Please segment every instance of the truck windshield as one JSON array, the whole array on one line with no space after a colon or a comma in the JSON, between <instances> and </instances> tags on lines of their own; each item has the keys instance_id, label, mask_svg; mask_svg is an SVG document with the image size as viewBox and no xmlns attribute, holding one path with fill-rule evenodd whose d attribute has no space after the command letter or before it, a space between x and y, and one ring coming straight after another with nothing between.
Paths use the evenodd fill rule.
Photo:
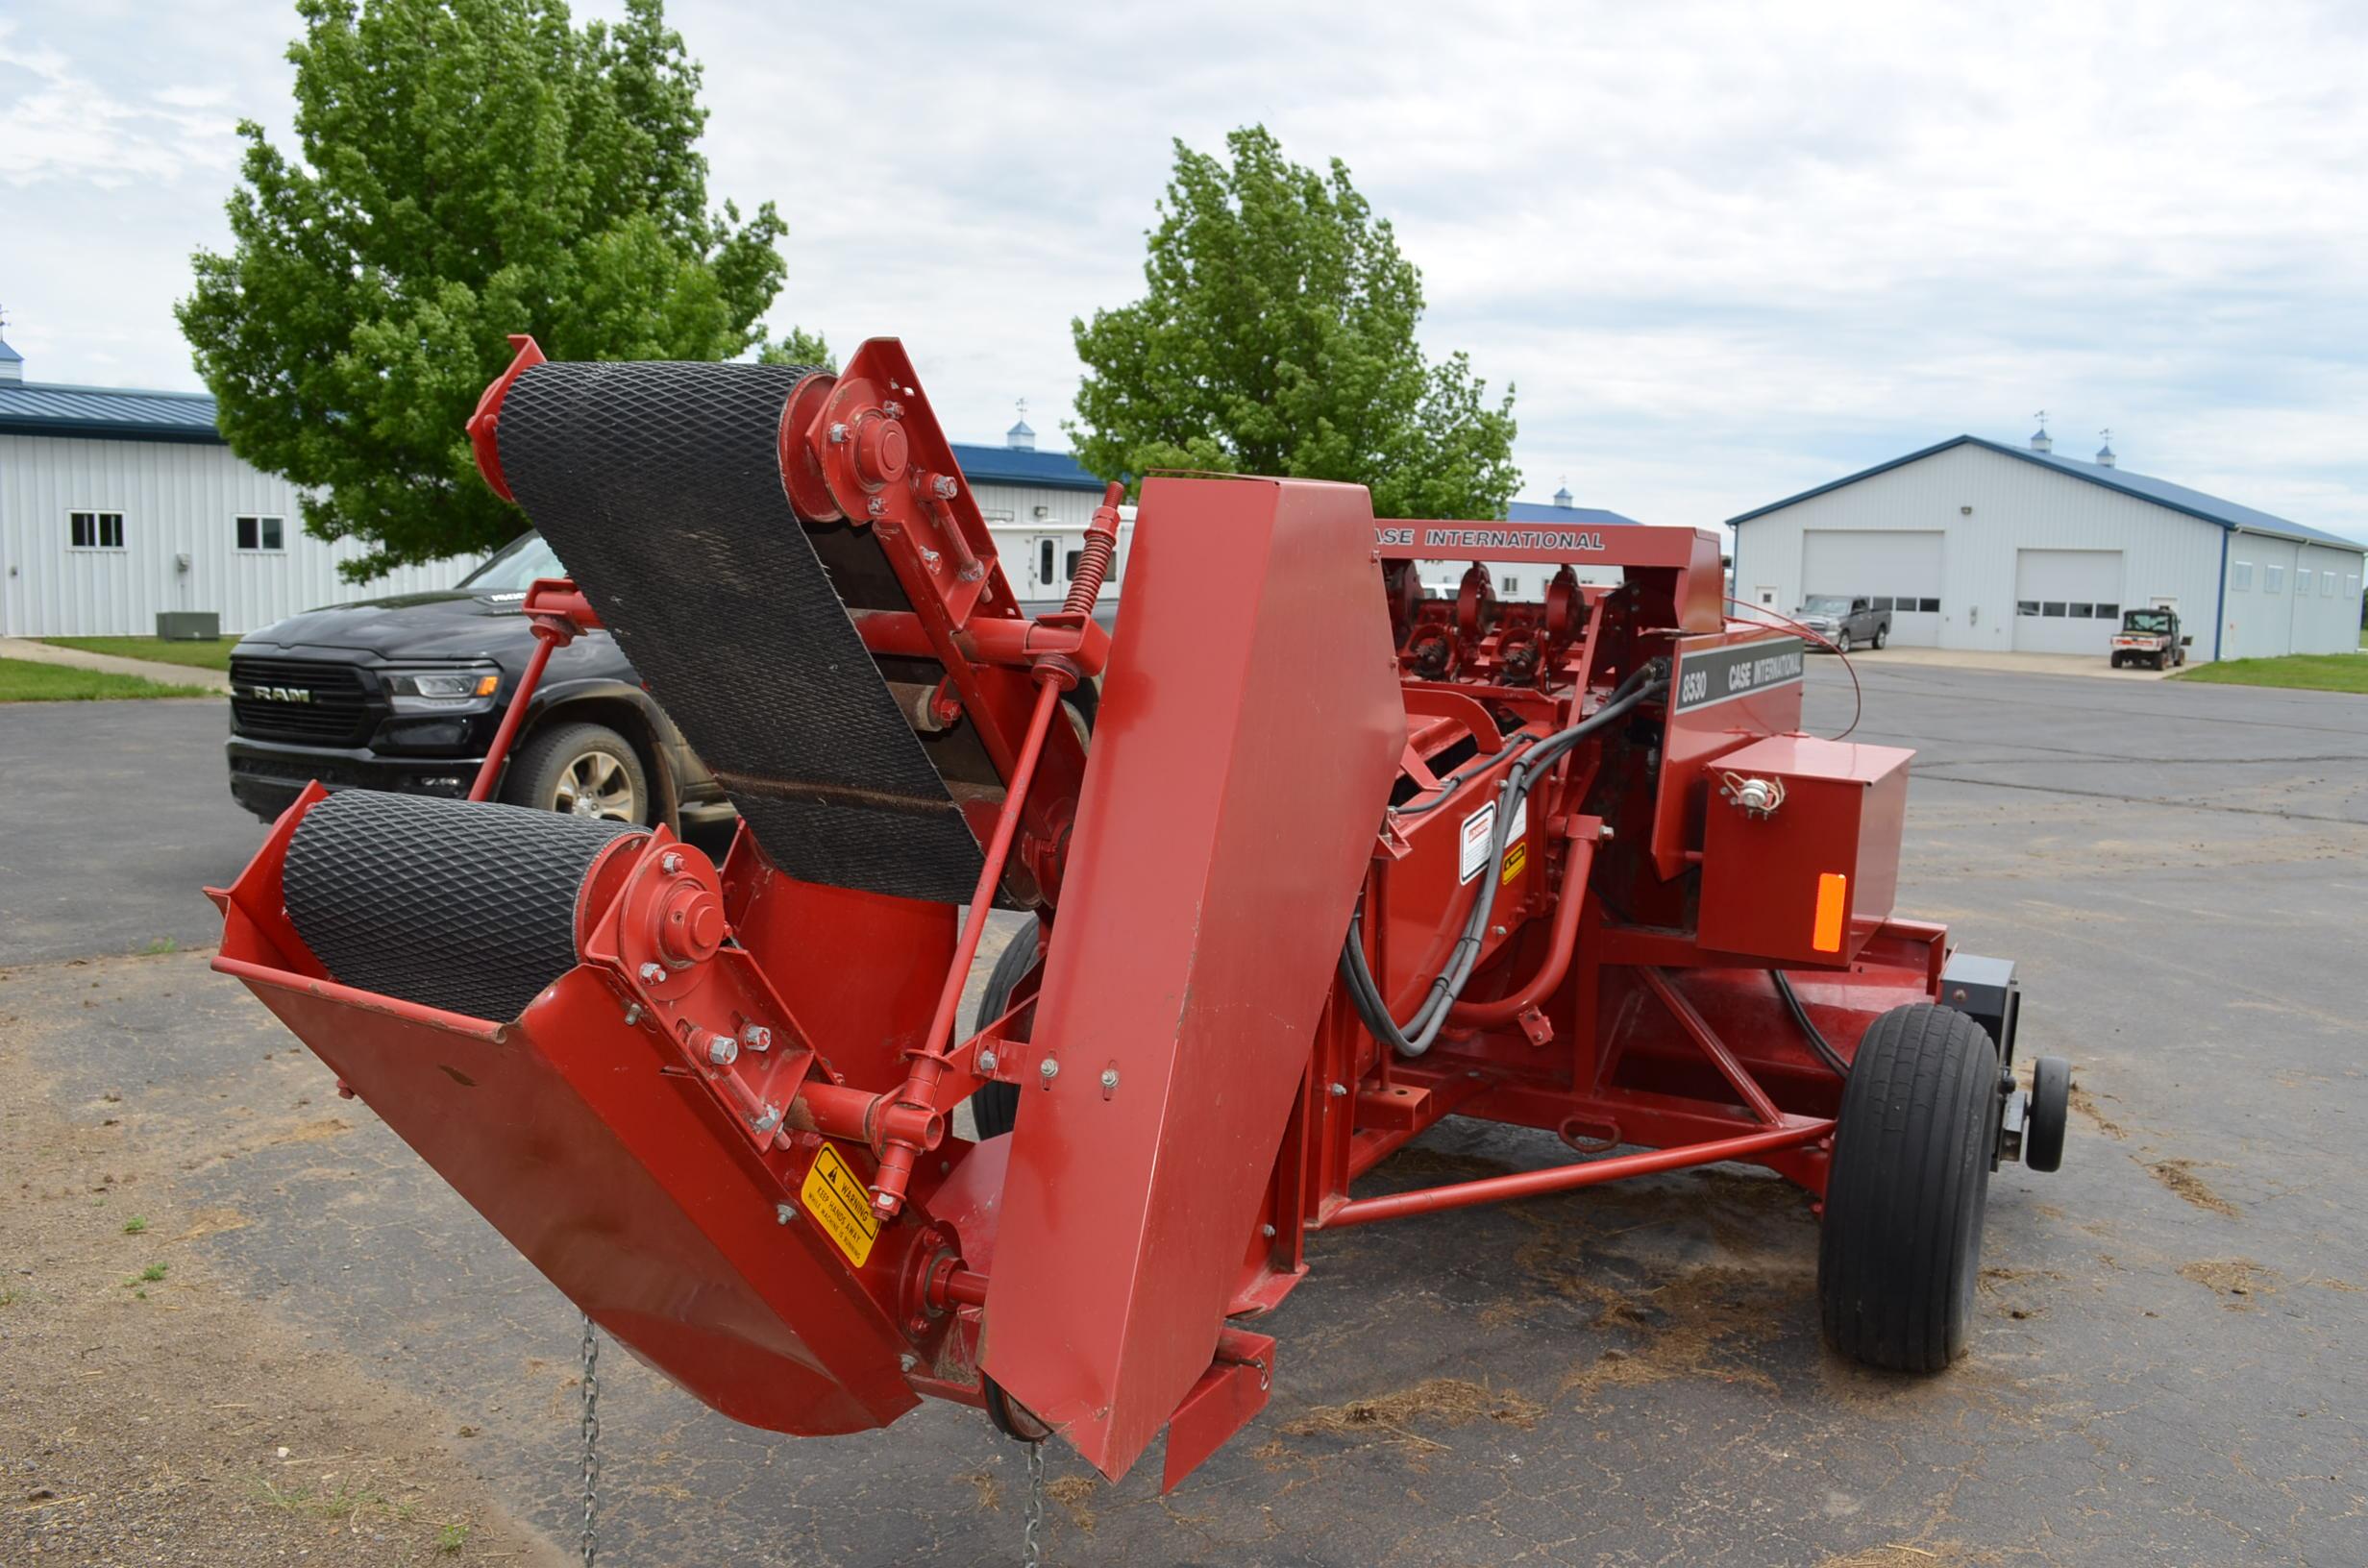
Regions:
<instances>
[{"instance_id":1,"label":"truck windshield","mask_svg":"<svg viewBox=\"0 0 2368 1568\"><path fill-rule=\"evenodd\" d=\"M2171 629L2171 617L2169 612L2157 609L2134 609L2125 613L2124 631L2143 633L2168 633Z\"/></svg>"},{"instance_id":2,"label":"truck windshield","mask_svg":"<svg viewBox=\"0 0 2368 1568\"><path fill-rule=\"evenodd\" d=\"M1802 608L1808 613L1820 614L1845 615L1850 612L1851 602L1848 598L1838 596L1810 596Z\"/></svg>"},{"instance_id":3,"label":"truck windshield","mask_svg":"<svg viewBox=\"0 0 2368 1568\"><path fill-rule=\"evenodd\" d=\"M480 595L523 594L539 578L566 576L566 572L553 550L537 532L530 531L505 547L458 583L460 589Z\"/></svg>"}]
</instances>

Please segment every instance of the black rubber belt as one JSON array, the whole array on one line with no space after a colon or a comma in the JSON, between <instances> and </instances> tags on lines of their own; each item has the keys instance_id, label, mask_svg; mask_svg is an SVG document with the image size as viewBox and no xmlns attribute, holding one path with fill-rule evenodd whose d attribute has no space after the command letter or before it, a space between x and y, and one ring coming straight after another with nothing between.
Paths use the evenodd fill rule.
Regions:
<instances>
[{"instance_id":1,"label":"black rubber belt","mask_svg":"<svg viewBox=\"0 0 2368 1568\"><path fill-rule=\"evenodd\" d=\"M781 488L777 443L783 404L803 370L792 367L677 362L550 363L530 368L509 388L497 425L502 469L518 502L565 564L656 698L725 788L775 864L802 881L953 903L970 897L982 866L981 849L867 651Z\"/></svg>"},{"instance_id":2,"label":"black rubber belt","mask_svg":"<svg viewBox=\"0 0 2368 1568\"><path fill-rule=\"evenodd\" d=\"M577 964L576 901L595 859L617 838L647 832L627 824L508 806L355 790L333 795L307 813L290 841L284 872L284 902L292 926L333 979L358 989L475 1017L506 1022Z\"/></svg>"}]
</instances>

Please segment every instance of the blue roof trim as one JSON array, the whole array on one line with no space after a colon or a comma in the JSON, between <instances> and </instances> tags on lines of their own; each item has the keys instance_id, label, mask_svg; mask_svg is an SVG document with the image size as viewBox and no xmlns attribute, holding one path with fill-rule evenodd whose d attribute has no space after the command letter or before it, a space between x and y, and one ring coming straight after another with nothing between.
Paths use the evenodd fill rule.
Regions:
<instances>
[{"instance_id":1,"label":"blue roof trim","mask_svg":"<svg viewBox=\"0 0 2368 1568\"><path fill-rule=\"evenodd\" d=\"M1503 521L1526 523L1562 523L1619 526L1633 526L1636 521L1621 514L1601 508L1516 502L1509 504Z\"/></svg>"},{"instance_id":2,"label":"blue roof trim","mask_svg":"<svg viewBox=\"0 0 2368 1568\"><path fill-rule=\"evenodd\" d=\"M995 483L1102 492L1106 483L1083 469L1071 453L1010 449L1006 447L951 443L953 453L963 473L972 483Z\"/></svg>"},{"instance_id":3,"label":"blue roof trim","mask_svg":"<svg viewBox=\"0 0 2368 1568\"><path fill-rule=\"evenodd\" d=\"M207 393L170 392L38 382L0 383L0 433L226 445L216 426L216 401ZM1105 486L1067 453L1012 450L998 446L954 444L954 453L965 475L973 481L1100 492Z\"/></svg>"},{"instance_id":4,"label":"blue roof trim","mask_svg":"<svg viewBox=\"0 0 2368 1568\"><path fill-rule=\"evenodd\" d=\"M225 444L215 425L215 401L208 394L144 391L41 382L0 383L0 433Z\"/></svg>"},{"instance_id":5,"label":"blue roof trim","mask_svg":"<svg viewBox=\"0 0 2368 1568\"><path fill-rule=\"evenodd\" d=\"M2241 529L2356 551L2368 551L2368 544L2305 526L2181 485L2121 469L2034 452L1965 433L1728 519L1734 527L1961 446L1971 445L2232 529Z\"/></svg>"}]
</instances>

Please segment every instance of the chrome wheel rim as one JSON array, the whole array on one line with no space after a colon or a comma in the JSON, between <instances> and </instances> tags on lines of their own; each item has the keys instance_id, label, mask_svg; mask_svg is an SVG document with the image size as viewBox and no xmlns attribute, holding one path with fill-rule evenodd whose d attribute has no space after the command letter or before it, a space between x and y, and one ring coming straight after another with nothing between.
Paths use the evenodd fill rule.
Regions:
<instances>
[{"instance_id":1,"label":"chrome wheel rim","mask_svg":"<svg viewBox=\"0 0 2368 1568\"><path fill-rule=\"evenodd\" d=\"M576 757L561 771L553 806L557 811L581 818L634 822L639 821L638 804L631 779L619 760L605 751L588 750Z\"/></svg>"}]
</instances>

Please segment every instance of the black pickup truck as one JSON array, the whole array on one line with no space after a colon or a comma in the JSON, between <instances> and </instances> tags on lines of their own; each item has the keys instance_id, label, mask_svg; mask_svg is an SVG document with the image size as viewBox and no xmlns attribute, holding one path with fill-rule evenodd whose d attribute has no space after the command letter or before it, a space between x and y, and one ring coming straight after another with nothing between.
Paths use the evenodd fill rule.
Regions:
<instances>
[{"instance_id":1,"label":"black pickup truck","mask_svg":"<svg viewBox=\"0 0 2368 1568\"><path fill-rule=\"evenodd\" d=\"M1838 652L1847 653L1860 645L1881 649L1887 646L1891 627L1891 611L1874 609L1870 599L1829 595L1816 595L1809 597L1796 614L1802 625L1829 641Z\"/></svg>"},{"instance_id":2,"label":"black pickup truck","mask_svg":"<svg viewBox=\"0 0 2368 1568\"><path fill-rule=\"evenodd\" d=\"M276 820L308 782L456 796L467 794L535 645L521 604L534 579L566 576L555 552L531 531L504 548L452 590L353 602L305 612L244 637L232 651L229 770L233 797L264 821ZM592 632L555 651L516 738L500 795L510 802L607 820L683 826L730 814L729 802L606 632Z\"/></svg>"}]
</instances>

